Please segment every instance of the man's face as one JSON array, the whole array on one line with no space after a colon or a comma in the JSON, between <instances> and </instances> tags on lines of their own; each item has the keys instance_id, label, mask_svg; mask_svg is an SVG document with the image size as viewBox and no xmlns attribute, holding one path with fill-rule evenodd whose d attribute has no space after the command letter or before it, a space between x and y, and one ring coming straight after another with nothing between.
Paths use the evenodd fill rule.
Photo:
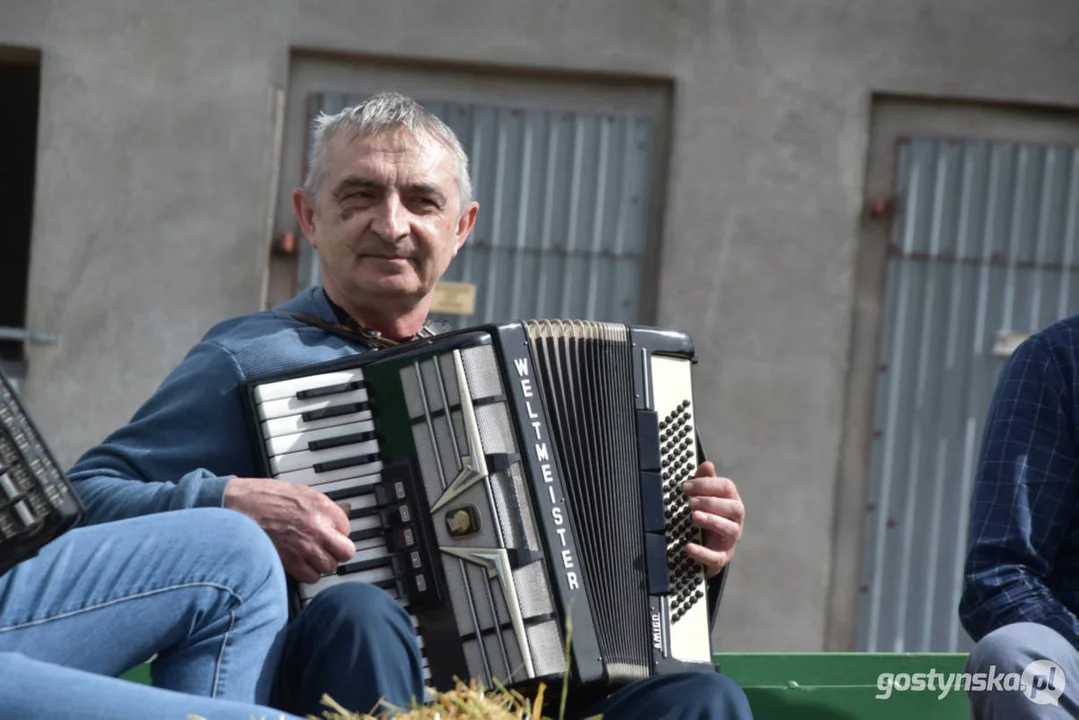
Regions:
<instances>
[{"instance_id":1,"label":"man's face","mask_svg":"<svg viewBox=\"0 0 1079 720\"><path fill-rule=\"evenodd\" d=\"M461 208L452 154L440 142L426 135L415 136L403 129L352 139L346 130L331 138L317 206L313 208L302 191L295 194L296 209L308 239L318 252L324 284L355 308L392 306L405 311L423 303L425 312L433 288L471 232L479 205Z\"/></svg>"}]
</instances>

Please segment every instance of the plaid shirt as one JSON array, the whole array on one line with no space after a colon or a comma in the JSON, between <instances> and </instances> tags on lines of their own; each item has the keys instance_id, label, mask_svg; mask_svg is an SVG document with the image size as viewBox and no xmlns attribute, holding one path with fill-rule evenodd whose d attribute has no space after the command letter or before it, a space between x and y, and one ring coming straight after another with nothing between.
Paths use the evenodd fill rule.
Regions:
<instances>
[{"instance_id":1,"label":"plaid shirt","mask_svg":"<svg viewBox=\"0 0 1079 720\"><path fill-rule=\"evenodd\" d=\"M1015 352L1002 369L988 414L971 502L971 523L959 615L964 626L975 642L1003 625L1025 621L1047 625L1079 648L1079 505L1079 315L1056 323L1029 338Z\"/></svg>"}]
</instances>

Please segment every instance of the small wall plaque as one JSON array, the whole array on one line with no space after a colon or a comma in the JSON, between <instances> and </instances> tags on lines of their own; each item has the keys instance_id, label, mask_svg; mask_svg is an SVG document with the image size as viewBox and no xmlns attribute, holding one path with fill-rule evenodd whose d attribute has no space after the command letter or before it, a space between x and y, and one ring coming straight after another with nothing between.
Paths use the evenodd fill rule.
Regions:
<instances>
[{"instance_id":1,"label":"small wall plaque","mask_svg":"<svg viewBox=\"0 0 1079 720\"><path fill-rule=\"evenodd\" d=\"M997 357L1008 357L1017 349L1020 344L1033 334L1029 332L1013 331L1002 330L997 332L996 339L993 349L993 355Z\"/></svg>"},{"instance_id":2,"label":"small wall plaque","mask_svg":"<svg viewBox=\"0 0 1079 720\"><path fill-rule=\"evenodd\" d=\"M450 282L441 282L436 285L432 301L431 312L458 315L471 315L475 312L476 285L472 283Z\"/></svg>"}]
</instances>

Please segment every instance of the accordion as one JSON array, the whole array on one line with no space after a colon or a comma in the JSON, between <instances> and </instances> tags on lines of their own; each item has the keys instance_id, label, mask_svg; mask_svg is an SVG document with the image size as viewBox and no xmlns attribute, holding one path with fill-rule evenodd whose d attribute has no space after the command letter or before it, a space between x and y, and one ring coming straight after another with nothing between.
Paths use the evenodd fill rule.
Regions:
<instances>
[{"instance_id":1,"label":"accordion","mask_svg":"<svg viewBox=\"0 0 1079 720\"><path fill-rule=\"evenodd\" d=\"M696 358L689 336L656 328L575 320L535 320L466 328L388 348L248 380L243 390L248 418L266 476L309 485L348 507L356 555L314 584L292 583L293 610L301 609L320 591L337 583L368 582L386 590L407 610L417 631L428 687L449 688L458 680L510 687L560 686L605 688L658 674L689 669L714 669L704 569L684 552L685 543L700 539L680 486L698 467L691 370Z\"/></svg>"},{"instance_id":2,"label":"accordion","mask_svg":"<svg viewBox=\"0 0 1079 720\"><path fill-rule=\"evenodd\" d=\"M4 374L0 370L0 576L18 563L37 554L43 546L78 523L84 515L84 508L35 426L24 410L14 389Z\"/></svg>"}]
</instances>

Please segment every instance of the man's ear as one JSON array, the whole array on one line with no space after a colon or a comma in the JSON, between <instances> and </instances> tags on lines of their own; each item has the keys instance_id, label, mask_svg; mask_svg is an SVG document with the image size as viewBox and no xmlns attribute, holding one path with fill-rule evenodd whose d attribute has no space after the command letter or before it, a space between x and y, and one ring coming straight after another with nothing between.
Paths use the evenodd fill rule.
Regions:
<instances>
[{"instance_id":1,"label":"man's ear","mask_svg":"<svg viewBox=\"0 0 1079 720\"><path fill-rule=\"evenodd\" d=\"M311 203L305 191L301 188L297 188L293 190L292 196L295 213L305 236L312 247L317 248L317 231L315 221L315 208Z\"/></svg>"},{"instance_id":2,"label":"man's ear","mask_svg":"<svg viewBox=\"0 0 1079 720\"><path fill-rule=\"evenodd\" d=\"M473 201L465 209L459 217L455 240L454 257L463 246L474 227L475 221L478 214L479 206L478 202Z\"/></svg>"}]
</instances>

